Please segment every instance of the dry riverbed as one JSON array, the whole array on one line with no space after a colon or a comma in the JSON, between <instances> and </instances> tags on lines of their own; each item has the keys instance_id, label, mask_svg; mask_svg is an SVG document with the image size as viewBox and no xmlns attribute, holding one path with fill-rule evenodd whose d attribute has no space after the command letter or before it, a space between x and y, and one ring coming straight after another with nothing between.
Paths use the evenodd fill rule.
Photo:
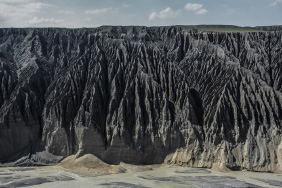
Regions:
<instances>
[{"instance_id":1,"label":"dry riverbed","mask_svg":"<svg viewBox=\"0 0 282 188\"><path fill-rule=\"evenodd\" d=\"M138 166L123 164L116 166L108 165L104 172L101 168L96 166L92 169L88 171L81 169L77 173L78 168L66 169L61 166L39 167L4 167L0 168L0 188L29 187L42 187L46 188L59 187L81 187L85 188L89 187L114 188L126 188L124 187L140 188L155 187L153 188L178 187L189 187L193 188L200 187L218 187L216 188L225 187L282 187L282 175L278 174L246 172L231 172L223 173L207 169L202 169L183 167L179 167L163 165L149 166ZM99 170L95 172L94 168ZM109 173L113 173L114 174L106 175ZM88 158L88 162L92 159ZM72 163L73 161L67 161Z\"/></svg>"}]
</instances>

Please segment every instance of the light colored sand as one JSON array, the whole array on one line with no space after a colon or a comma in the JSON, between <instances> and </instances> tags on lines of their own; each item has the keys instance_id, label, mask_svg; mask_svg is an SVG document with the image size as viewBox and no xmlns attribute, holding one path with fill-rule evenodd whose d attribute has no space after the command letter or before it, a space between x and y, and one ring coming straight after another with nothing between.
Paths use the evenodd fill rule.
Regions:
<instances>
[{"instance_id":1,"label":"light colored sand","mask_svg":"<svg viewBox=\"0 0 282 188\"><path fill-rule=\"evenodd\" d=\"M146 165L142 166L127 164L122 162L118 165L110 165L104 162L95 156L90 154L87 154L77 159L75 155L68 157L62 161L59 165L65 169L71 172L76 173L80 175L87 176L93 176L106 175L122 173L126 172L128 170L139 172L144 171L151 170L160 166L161 165Z\"/></svg>"},{"instance_id":2,"label":"light colored sand","mask_svg":"<svg viewBox=\"0 0 282 188\"><path fill-rule=\"evenodd\" d=\"M254 187L272 187L276 188L280 186L274 186L264 182L257 180L258 178L270 180L282 181L282 175L280 174L245 172L230 172L224 173L206 169L197 169L193 168L169 166L165 165L157 166L149 166L137 167L133 165L121 164L120 166L127 169L125 173L95 176L87 176L67 171L62 166L28 168L25 170L21 170L24 168L0 168L0 188L2 184L1 179L5 179L15 177L20 179L12 181L21 181L21 179L25 180L34 178L57 177L68 177L74 179L69 181L60 181L50 182L32 186L30 187L36 188L40 187L45 188L70 187L71 188L79 187L88 188L96 187L101 188L122 187L133 187L138 188L151 187L155 188L178 187L218 187L218 184L225 185L229 185L235 187L239 187L245 183L250 183L254 185ZM97 159L88 156L86 161L96 161ZM107 164L103 164L99 160L98 163L107 168L108 168ZM76 164L81 164L81 158L78 162L74 160ZM93 165L93 170L101 167ZM88 164L83 161L82 164ZM72 161L74 159L67 159Z\"/></svg>"},{"instance_id":3,"label":"light colored sand","mask_svg":"<svg viewBox=\"0 0 282 188\"><path fill-rule=\"evenodd\" d=\"M105 163L101 160L99 159L95 156L90 154L87 154L77 159L75 155L73 155L63 160L60 165L61 166L66 169L72 171L70 172L75 172L81 175L88 176L95 176L99 175L112 174L121 173L125 171L121 166L111 165Z\"/></svg>"}]
</instances>

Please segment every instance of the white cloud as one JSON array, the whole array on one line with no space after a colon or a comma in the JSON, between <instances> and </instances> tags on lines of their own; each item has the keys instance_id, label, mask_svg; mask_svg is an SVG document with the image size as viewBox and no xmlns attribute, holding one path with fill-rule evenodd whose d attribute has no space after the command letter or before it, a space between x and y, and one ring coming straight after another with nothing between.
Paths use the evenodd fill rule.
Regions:
<instances>
[{"instance_id":1,"label":"white cloud","mask_svg":"<svg viewBox=\"0 0 282 188\"><path fill-rule=\"evenodd\" d=\"M65 14L70 15L76 13L74 11L64 10L59 10L58 12L62 14Z\"/></svg>"},{"instance_id":2,"label":"white cloud","mask_svg":"<svg viewBox=\"0 0 282 188\"><path fill-rule=\"evenodd\" d=\"M52 7L52 5L39 2L35 2L31 0L0 0L0 11L1 23L2 27L8 26L11 27L22 27L27 26L26 24L26 20L28 20L35 16L37 14L41 12L44 8L48 8Z\"/></svg>"},{"instance_id":3,"label":"white cloud","mask_svg":"<svg viewBox=\"0 0 282 188\"><path fill-rule=\"evenodd\" d=\"M173 18L177 16L178 16L180 11L178 10L179 11L174 11L169 7L165 9L160 11L159 13L155 12L152 12L149 16L149 20L151 21L157 19L157 18L162 19L169 18Z\"/></svg>"},{"instance_id":4,"label":"white cloud","mask_svg":"<svg viewBox=\"0 0 282 188\"><path fill-rule=\"evenodd\" d=\"M57 24L62 22L64 21L60 19L48 18L43 18L33 17L32 19L27 21L28 24L31 25L35 25L50 24Z\"/></svg>"},{"instance_id":5,"label":"white cloud","mask_svg":"<svg viewBox=\"0 0 282 188\"><path fill-rule=\"evenodd\" d=\"M27 9L32 9L36 11L40 11L38 10L41 9L45 7L50 7L53 5L42 3L38 2L40 3L29 3L22 6Z\"/></svg>"},{"instance_id":6,"label":"white cloud","mask_svg":"<svg viewBox=\"0 0 282 188\"><path fill-rule=\"evenodd\" d=\"M269 5L271 6L275 6L280 3L282 3L282 0L276 0Z\"/></svg>"},{"instance_id":7,"label":"white cloud","mask_svg":"<svg viewBox=\"0 0 282 188\"><path fill-rule=\"evenodd\" d=\"M153 20L157 18L158 16L159 15L155 12L152 12L149 16L149 20Z\"/></svg>"},{"instance_id":8,"label":"white cloud","mask_svg":"<svg viewBox=\"0 0 282 188\"><path fill-rule=\"evenodd\" d=\"M5 3L9 4L18 3L27 3L31 1L29 0L0 0L0 3Z\"/></svg>"},{"instance_id":9,"label":"white cloud","mask_svg":"<svg viewBox=\"0 0 282 188\"><path fill-rule=\"evenodd\" d=\"M208 11L207 9L201 9L197 11L196 10L195 14L200 15L206 14Z\"/></svg>"},{"instance_id":10,"label":"white cloud","mask_svg":"<svg viewBox=\"0 0 282 188\"><path fill-rule=\"evenodd\" d=\"M203 6L203 4L196 4L188 3L185 5L185 9L189 11L196 11L202 8Z\"/></svg>"},{"instance_id":11,"label":"white cloud","mask_svg":"<svg viewBox=\"0 0 282 188\"><path fill-rule=\"evenodd\" d=\"M187 3L184 8L188 11L192 11L193 12L197 15L202 15L207 13L208 11L207 9L203 8L203 4L199 4Z\"/></svg>"},{"instance_id":12,"label":"white cloud","mask_svg":"<svg viewBox=\"0 0 282 188\"><path fill-rule=\"evenodd\" d=\"M114 9L111 7L107 8L104 8L91 10L87 10L86 9L85 14L89 15L93 15L104 14L104 13L112 11Z\"/></svg>"},{"instance_id":13,"label":"white cloud","mask_svg":"<svg viewBox=\"0 0 282 188\"><path fill-rule=\"evenodd\" d=\"M10 17L19 15L24 16L28 16L26 15L31 14L37 12L38 12L44 7L50 6L52 5L41 3L32 3L34 2L29 3L25 3L13 5L7 4L9 3L4 3L0 2L0 14L5 17Z\"/></svg>"}]
</instances>

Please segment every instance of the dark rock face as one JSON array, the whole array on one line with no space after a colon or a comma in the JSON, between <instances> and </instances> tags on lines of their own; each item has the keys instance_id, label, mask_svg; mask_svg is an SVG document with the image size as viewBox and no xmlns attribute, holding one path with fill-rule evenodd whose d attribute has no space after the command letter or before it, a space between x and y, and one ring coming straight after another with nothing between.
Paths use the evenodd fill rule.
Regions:
<instances>
[{"instance_id":1,"label":"dark rock face","mask_svg":"<svg viewBox=\"0 0 282 188\"><path fill-rule=\"evenodd\" d=\"M154 28L138 27L112 27L107 30L102 28L88 29L0 29L0 159L3 160L20 150L40 140L46 146L46 150L54 155L67 156L74 154L78 156L91 153L110 163L126 162L133 163L158 163L162 162L200 167L225 166L232 169L246 169L260 171L280 171L282 166L282 105L282 31L254 33L184 33L179 27L158 27Z\"/></svg>"}]
</instances>

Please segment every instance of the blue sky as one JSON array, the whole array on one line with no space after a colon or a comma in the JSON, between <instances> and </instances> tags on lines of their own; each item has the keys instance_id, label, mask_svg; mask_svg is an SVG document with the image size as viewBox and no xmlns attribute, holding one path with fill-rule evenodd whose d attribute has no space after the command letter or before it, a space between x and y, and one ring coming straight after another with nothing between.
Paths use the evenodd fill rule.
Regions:
<instances>
[{"instance_id":1,"label":"blue sky","mask_svg":"<svg viewBox=\"0 0 282 188\"><path fill-rule=\"evenodd\" d=\"M82 27L95 27L103 25L144 25L148 26L171 25L217 24L237 25L242 26L273 25L282 25L282 0L0 0L0 27L67 27L71 28Z\"/></svg>"}]
</instances>

